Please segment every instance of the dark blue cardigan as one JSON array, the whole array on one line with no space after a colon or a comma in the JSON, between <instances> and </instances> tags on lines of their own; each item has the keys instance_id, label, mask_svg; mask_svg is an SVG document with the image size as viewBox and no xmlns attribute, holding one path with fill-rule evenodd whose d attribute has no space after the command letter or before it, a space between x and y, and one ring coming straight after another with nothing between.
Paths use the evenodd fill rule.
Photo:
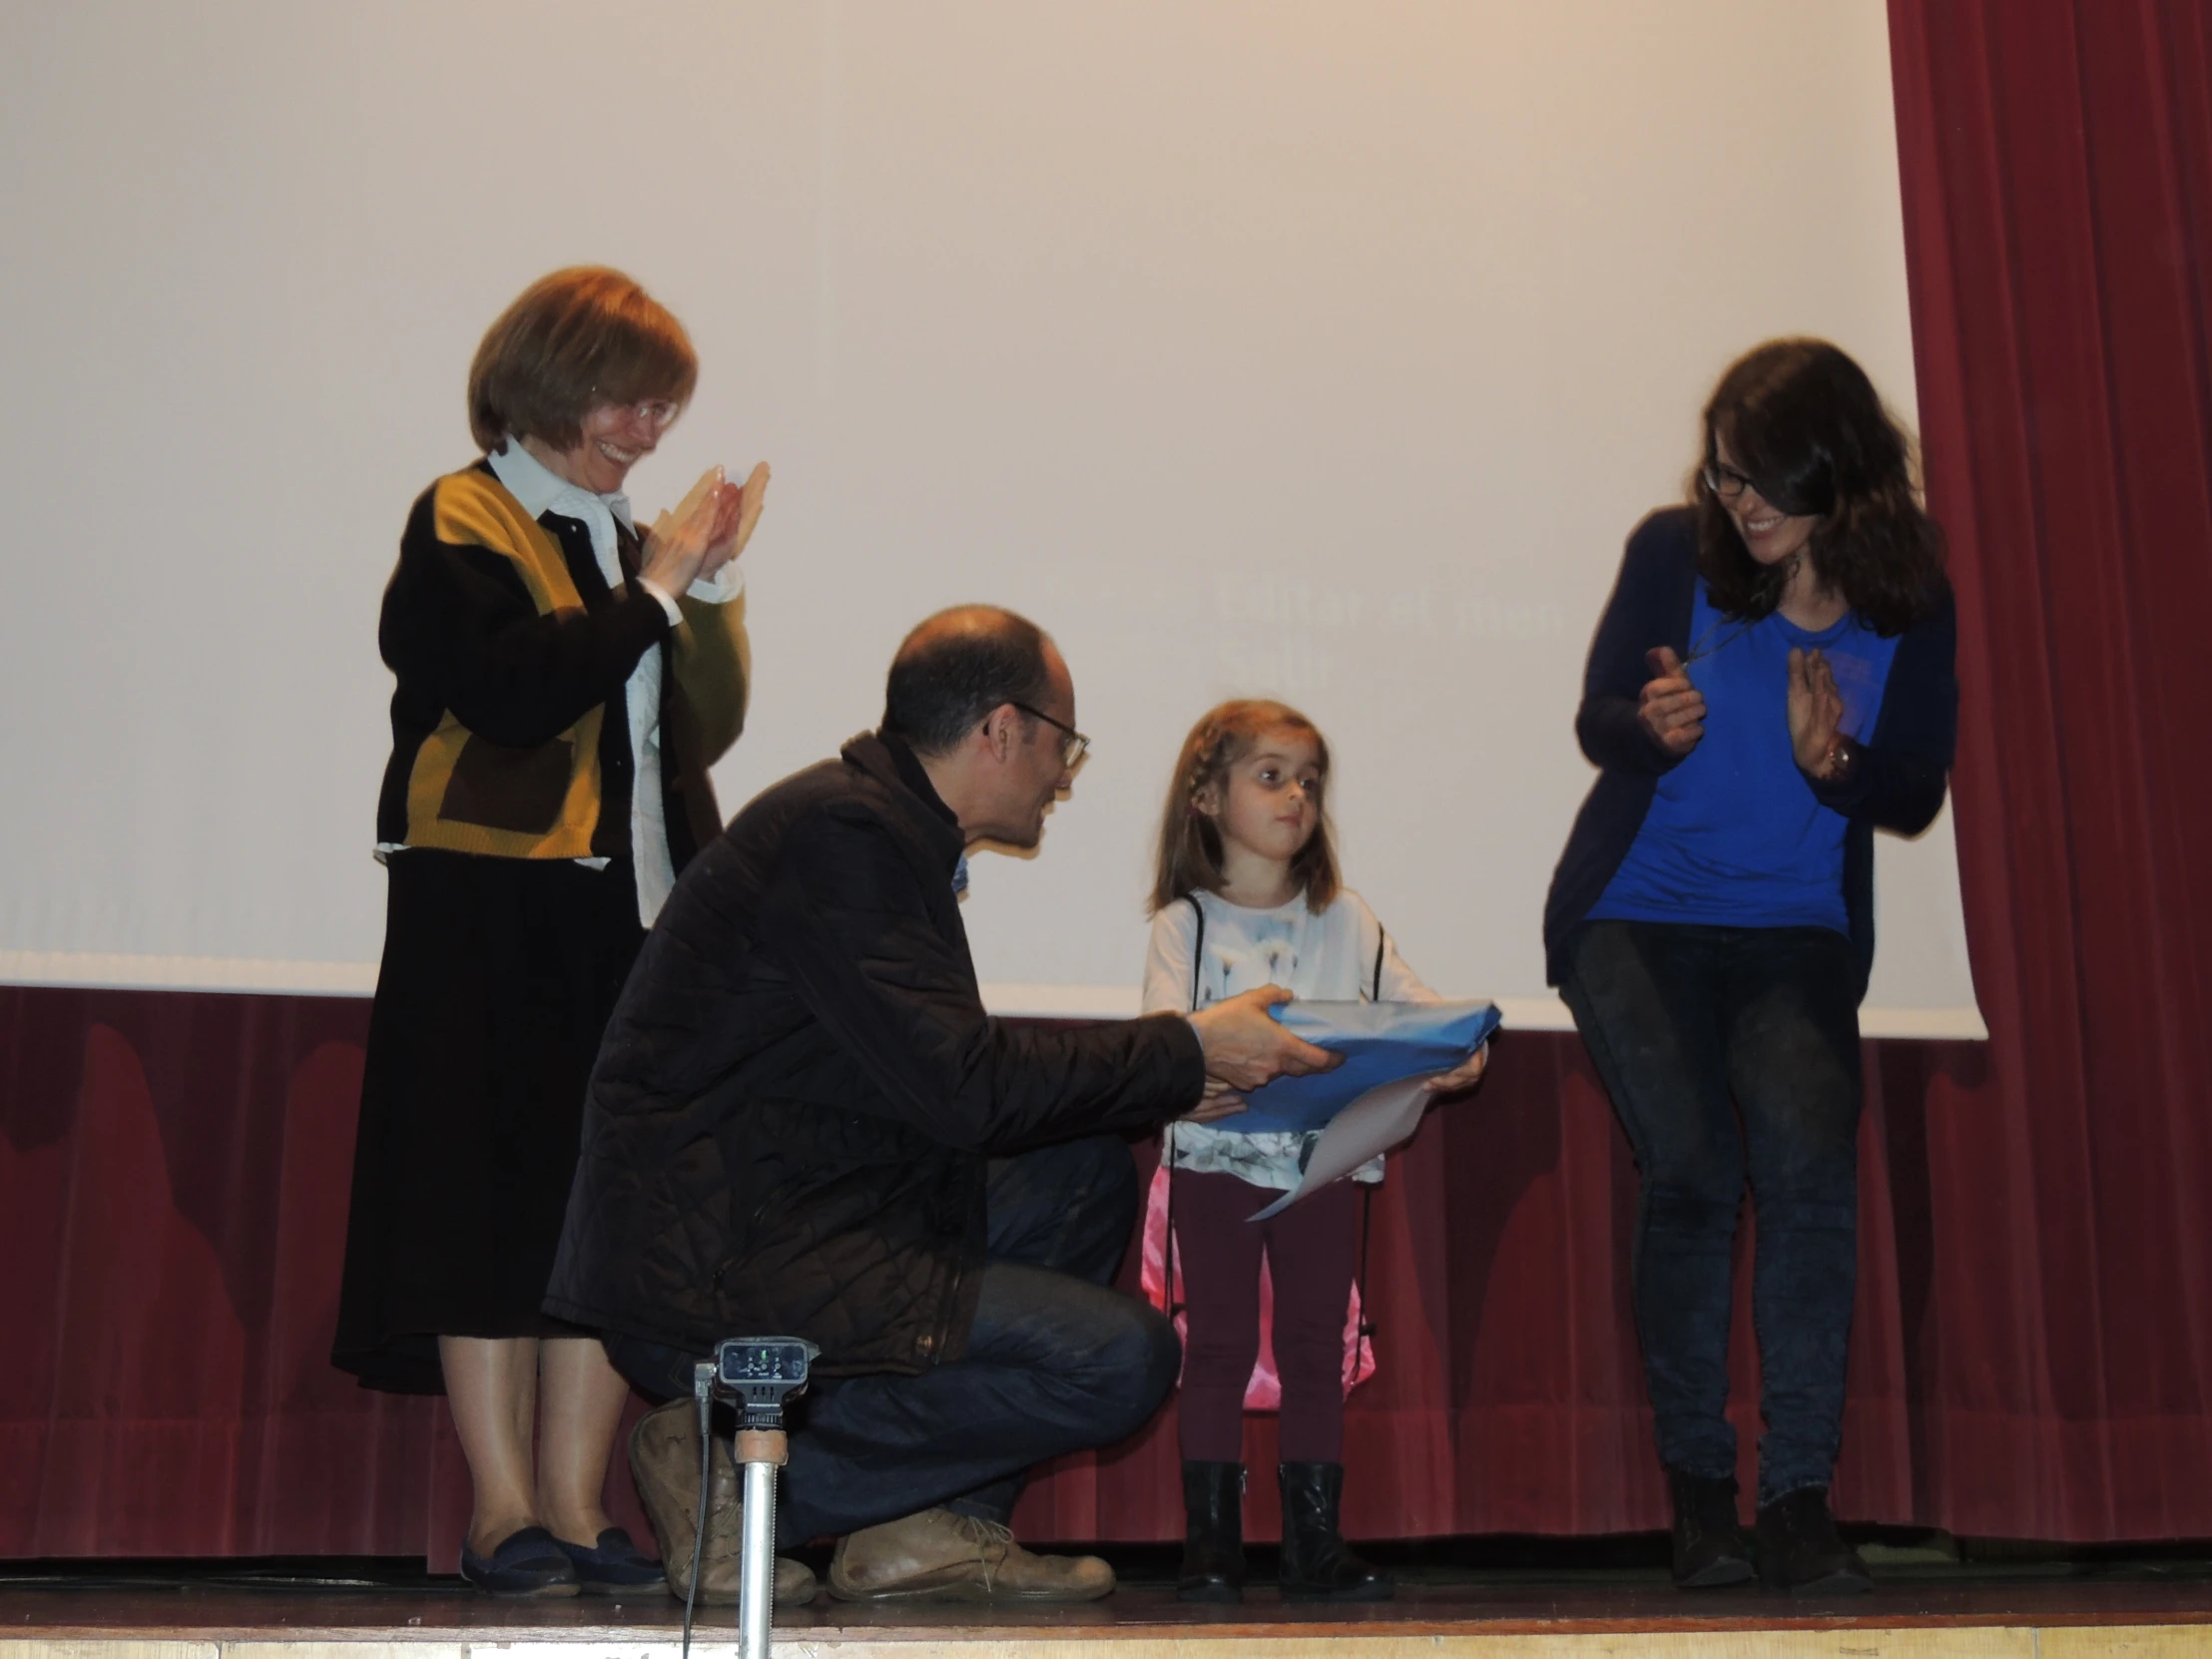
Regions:
<instances>
[{"instance_id":1,"label":"dark blue cardigan","mask_svg":"<svg viewBox=\"0 0 2212 1659\"><path fill-rule=\"evenodd\" d=\"M1663 643L1687 658L1696 579L1696 528L1691 508L1655 511L1631 533L1615 588L1594 636L1575 725L1581 749L1601 771L1579 813L1554 874L1543 914L1548 983L1562 979L1564 940L1600 898L1639 831L1661 776L1677 763L1648 734L1638 716L1638 694L1652 676L1644 655ZM1955 612L1947 595L1938 610L1901 636L1876 723L1850 780L1832 785L1807 780L1819 801L1849 818L1844 875L1845 898L1863 998L1874 955L1873 832L1877 827L1915 835L1927 828L1941 807L1955 744L1957 688L1954 672Z\"/></svg>"}]
</instances>

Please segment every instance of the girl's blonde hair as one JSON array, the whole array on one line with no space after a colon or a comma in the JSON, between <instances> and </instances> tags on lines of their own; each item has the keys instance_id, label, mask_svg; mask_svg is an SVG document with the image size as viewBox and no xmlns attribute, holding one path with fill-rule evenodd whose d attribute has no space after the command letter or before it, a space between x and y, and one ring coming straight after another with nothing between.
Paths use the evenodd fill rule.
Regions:
<instances>
[{"instance_id":1,"label":"girl's blonde hair","mask_svg":"<svg viewBox=\"0 0 2212 1659\"><path fill-rule=\"evenodd\" d=\"M1341 885L1327 802L1330 756L1326 739L1306 716L1282 703L1269 700L1235 700L1219 705L1200 719L1184 741L1167 794L1163 812L1155 882L1148 901L1147 913L1155 913L1195 889L1218 890L1223 878L1223 844L1219 825L1198 804L1209 789L1225 796L1230 769L1269 731L1286 729L1309 736L1315 744L1320 777L1318 821L1314 832L1290 865L1311 910L1318 913L1335 900Z\"/></svg>"}]
</instances>

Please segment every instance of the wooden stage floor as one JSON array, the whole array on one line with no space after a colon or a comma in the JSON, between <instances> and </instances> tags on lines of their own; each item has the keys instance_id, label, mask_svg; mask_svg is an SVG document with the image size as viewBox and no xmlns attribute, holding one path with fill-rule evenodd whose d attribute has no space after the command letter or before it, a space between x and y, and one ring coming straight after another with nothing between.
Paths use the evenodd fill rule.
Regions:
<instances>
[{"instance_id":1,"label":"wooden stage floor","mask_svg":"<svg viewBox=\"0 0 2212 1659\"><path fill-rule=\"evenodd\" d=\"M1740 1590L1683 1595L1652 1570L1407 1571L1396 1601L1362 1607L1287 1606L1265 1587L1234 1608L1185 1606L1158 1577L1129 1583L1103 1602L1072 1608L945 1606L859 1608L822 1599L777 1618L776 1649L794 1659L1213 1659L1251 1652L1267 1659L1594 1659L1604 1656L1783 1655L1796 1659L1931 1659L1936 1655L2033 1659L2212 1653L2212 1562L2167 1562L2094 1569L1961 1566L1880 1569L1874 1594L1823 1602ZM666 1596L517 1603L486 1599L449 1580L309 1582L304 1563L258 1576L249 1562L170 1573L113 1562L101 1569L0 1567L0 1659L675 1659L682 1607ZM733 1610L704 1613L693 1646L706 1659L727 1659L736 1649Z\"/></svg>"}]
</instances>

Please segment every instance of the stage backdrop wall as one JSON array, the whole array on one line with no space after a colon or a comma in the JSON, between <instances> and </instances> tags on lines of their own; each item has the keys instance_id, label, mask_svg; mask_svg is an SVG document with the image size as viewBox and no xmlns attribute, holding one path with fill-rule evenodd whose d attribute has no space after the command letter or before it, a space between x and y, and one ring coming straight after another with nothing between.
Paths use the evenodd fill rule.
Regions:
<instances>
[{"instance_id":1,"label":"stage backdrop wall","mask_svg":"<svg viewBox=\"0 0 2212 1659\"><path fill-rule=\"evenodd\" d=\"M2212 801L2212 731L2198 716L2196 628L2212 610L2212 332L2205 255L2212 218L2212 44L2201 7L2155 0L1892 0L1896 101L1932 490L1955 543L1966 703L1956 787L1967 917L1992 1040L1871 1044L1862 1156L1863 1266L1839 1503L1848 1516L1941 1524L1963 1532L2089 1539L2212 1534L2211 1145L2202 1104L2212 1093L2212 881L2195 846ZM364 1010L358 1000L12 988L0 1000L0 1553L21 1554L420 1550L449 1563L460 1535L461 1473L437 1404L365 1395L325 1366ZM1484 1092L1434 1115L1382 1189L1375 1272L1383 1372L1352 1401L1354 1529L1380 1535L1502 1528L1573 1532L1659 1524L1663 1512L1625 1309L1630 1170L1573 1039L1525 1030L1504 1036ZM1064 1464L1031 1490L1018 1519L1030 1537L1164 1537L1174 1529L1169 1418L1124 1447ZM1749 1345L1739 1324L1737 1397L1749 1398ZM1273 1525L1264 1482L1256 1482L1256 1532Z\"/></svg>"},{"instance_id":2,"label":"stage backdrop wall","mask_svg":"<svg viewBox=\"0 0 2212 1659\"><path fill-rule=\"evenodd\" d=\"M1778 332L1842 340L1910 417L1915 386L1884 16L1869 0L1622 5L1616 0L1156 0L781 5L764 0L485 0L304 7L285 0L88 0L0 9L0 284L13 325L0 336L0 460L17 516L0 625L0 697L45 715L0 727L0 980L365 993L379 948L383 877L368 855L389 689L372 626L407 505L434 475L469 462L462 377L485 324L532 277L579 260L629 267L692 325L705 361L698 401L632 483L648 516L714 461L778 469L748 573L758 687L751 730L716 778L730 808L875 721L884 666L905 628L946 603L980 597L1032 612L1065 646L1096 748L1039 858L980 860L967 913L981 975L1003 1012L1133 1012L1143 954L1147 843L1181 735L1218 698L1260 692L1301 703L1333 738L1347 868L1431 984L1505 1000L1515 1022L1564 1023L1542 980L1539 903L1590 770L1568 738L1587 639L1632 524L1683 491L1702 397L1734 354ZM1917 841L1883 841L1874 1029L1977 1033L1947 819Z\"/></svg>"}]
</instances>

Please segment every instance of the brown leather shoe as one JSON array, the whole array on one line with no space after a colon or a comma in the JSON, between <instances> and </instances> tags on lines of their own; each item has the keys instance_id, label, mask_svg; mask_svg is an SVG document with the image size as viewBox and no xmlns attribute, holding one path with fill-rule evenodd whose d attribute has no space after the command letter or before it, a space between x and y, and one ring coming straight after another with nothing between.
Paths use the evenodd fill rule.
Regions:
<instances>
[{"instance_id":1,"label":"brown leather shoe","mask_svg":"<svg viewBox=\"0 0 2212 1659\"><path fill-rule=\"evenodd\" d=\"M699 1501L699 1448L696 1401L681 1397L647 1413L634 1428L628 1449L634 1482L658 1538L669 1594L683 1600L688 1593ZM701 1558L699 1605L735 1605L739 1599L742 1529L740 1481L729 1445L717 1436L712 1445L708 1532ZM779 1555L774 1574L774 1601L781 1605L812 1601L819 1585L815 1575L804 1563Z\"/></svg>"},{"instance_id":2,"label":"brown leather shoe","mask_svg":"<svg viewBox=\"0 0 2212 1659\"><path fill-rule=\"evenodd\" d=\"M1115 1576L1109 1564L1095 1557L1037 1555L1022 1548L1003 1524L936 1508L851 1533L837 1542L828 1576L831 1596L846 1601L920 1600L1077 1602L1098 1599L1115 1589Z\"/></svg>"}]
</instances>

